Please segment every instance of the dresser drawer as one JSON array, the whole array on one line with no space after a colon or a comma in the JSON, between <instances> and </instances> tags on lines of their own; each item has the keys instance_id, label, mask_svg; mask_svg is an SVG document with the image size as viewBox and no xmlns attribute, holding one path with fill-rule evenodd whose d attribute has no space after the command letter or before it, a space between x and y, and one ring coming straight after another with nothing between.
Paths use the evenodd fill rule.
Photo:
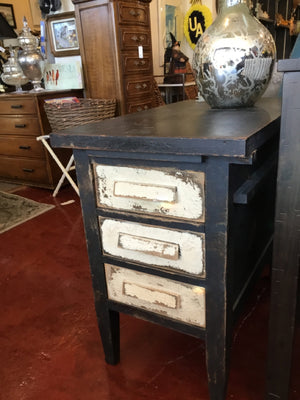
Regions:
<instances>
[{"instance_id":1,"label":"dresser drawer","mask_svg":"<svg viewBox=\"0 0 300 400\"><path fill-rule=\"evenodd\" d=\"M137 100L127 99L127 113L132 113L144 111L152 108L152 99L144 100Z\"/></svg>"},{"instance_id":2,"label":"dresser drawer","mask_svg":"<svg viewBox=\"0 0 300 400\"><path fill-rule=\"evenodd\" d=\"M14 114L35 114L36 112L36 108L35 103L33 99L25 98L20 98L5 100L0 98L0 114L5 114L9 115Z\"/></svg>"},{"instance_id":3,"label":"dresser drawer","mask_svg":"<svg viewBox=\"0 0 300 400\"><path fill-rule=\"evenodd\" d=\"M127 23L137 25L149 25L150 22L149 19L148 7L144 7L143 5L139 5L135 3L125 2L120 2L122 3L118 3L119 13L119 23Z\"/></svg>"},{"instance_id":4,"label":"dresser drawer","mask_svg":"<svg viewBox=\"0 0 300 400\"><path fill-rule=\"evenodd\" d=\"M137 52L135 53L137 54L124 54L122 57L124 74L143 74L141 73L147 74L151 74L152 68L152 58L150 54L144 52L144 56L143 58L139 58Z\"/></svg>"},{"instance_id":5,"label":"dresser drawer","mask_svg":"<svg viewBox=\"0 0 300 400\"><path fill-rule=\"evenodd\" d=\"M115 266L109 264L105 264L105 268L108 298L115 301L142 309L193 325L205 328L205 288L201 287L174 281L164 278L143 273Z\"/></svg>"},{"instance_id":6,"label":"dresser drawer","mask_svg":"<svg viewBox=\"0 0 300 400\"><path fill-rule=\"evenodd\" d=\"M0 134L17 134L21 135L25 134L34 135L36 136L40 134L40 127L38 119L36 117L24 116L19 115L17 116L0 116Z\"/></svg>"},{"instance_id":7,"label":"dresser drawer","mask_svg":"<svg viewBox=\"0 0 300 400\"><path fill-rule=\"evenodd\" d=\"M204 244L204 234L166 229L138 223L122 221L111 219L100 219L99 220L102 237L103 254L113 256L117 258L149 265L153 267L165 267L174 269L181 272L198 275L204 275L205 267Z\"/></svg>"},{"instance_id":8,"label":"dresser drawer","mask_svg":"<svg viewBox=\"0 0 300 400\"><path fill-rule=\"evenodd\" d=\"M114 166L98 164L94 168L94 172L96 179L96 190L98 207L106 207L119 210L123 210L166 217L171 217L188 220L193 220L199 222L204 222L204 173L184 170L179 170L171 168L153 169Z\"/></svg>"},{"instance_id":9,"label":"dresser drawer","mask_svg":"<svg viewBox=\"0 0 300 400\"><path fill-rule=\"evenodd\" d=\"M132 49L137 50L138 45L139 46L143 46L143 48L145 48L149 50L151 47L151 34L149 30L141 28L122 27L120 29L121 45L121 49L124 50L130 50Z\"/></svg>"},{"instance_id":10,"label":"dresser drawer","mask_svg":"<svg viewBox=\"0 0 300 400\"><path fill-rule=\"evenodd\" d=\"M8 137L0 137L0 154L9 156L32 157L44 157L44 150L42 144L34 138L26 137L12 137L6 136Z\"/></svg>"},{"instance_id":11,"label":"dresser drawer","mask_svg":"<svg viewBox=\"0 0 300 400\"><path fill-rule=\"evenodd\" d=\"M41 182L48 183L48 178L46 166L46 162L44 160L34 159L29 159L14 157L4 157L0 156L0 177L15 179L23 181L36 183Z\"/></svg>"},{"instance_id":12,"label":"dresser drawer","mask_svg":"<svg viewBox=\"0 0 300 400\"><path fill-rule=\"evenodd\" d=\"M148 78L140 79L136 80L128 79L125 80L125 87L126 95L129 96L149 95L149 97L152 90L152 79L153 78L149 77Z\"/></svg>"}]
</instances>

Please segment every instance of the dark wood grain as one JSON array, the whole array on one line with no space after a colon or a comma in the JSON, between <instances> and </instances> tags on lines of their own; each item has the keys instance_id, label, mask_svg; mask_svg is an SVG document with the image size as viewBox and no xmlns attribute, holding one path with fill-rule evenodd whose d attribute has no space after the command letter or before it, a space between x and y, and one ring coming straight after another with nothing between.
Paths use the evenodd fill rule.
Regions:
<instances>
[{"instance_id":1,"label":"dark wood grain","mask_svg":"<svg viewBox=\"0 0 300 400\"><path fill-rule=\"evenodd\" d=\"M152 107L153 99L153 89L152 85L153 79L152 50L149 4L135 0L130 1L74 0L75 11L83 70L85 83L86 97L97 98L117 99L117 115L125 114ZM143 58L139 58L138 46L143 46Z\"/></svg>"},{"instance_id":2,"label":"dark wood grain","mask_svg":"<svg viewBox=\"0 0 300 400\"><path fill-rule=\"evenodd\" d=\"M300 167L299 159L300 149L300 59L291 60L279 61L279 70L284 72L283 85L283 96L278 173L277 184L277 197L273 255L271 299L269 334L268 376L267 385L267 399L272 400L288 400L290 374L297 296L297 289L299 273L300 259Z\"/></svg>"},{"instance_id":3,"label":"dark wood grain","mask_svg":"<svg viewBox=\"0 0 300 400\"><path fill-rule=\"evenodd\" d=\"M114 119L65 130L58 135L51 134L51 142L54 146L116 151L141 152L146 148L148 152L158 154L162 153L175 154L223 156L248 157L255 149L273 136L274 132L279 129L280 118L280 99L263 99L254 107L244 109L224 110L213 110L205 103L198 103L192 100L176 103L127 116L121 116Z\"/></svg>"},{"instance_id":4,"label":"dark wood grain","mask_svg":"<svg viewBox=\"0 0 300 400\"><path fill-rule=\"evenodd\" d=\"M33 186L44 187L54 189L60 178L62 173L53 159L41 143L36 141L37 136L47 135L52 131L44 109L44 101L47 99L72 96L83 97L83 89L66 90L33 92L11 93L0 94L0 101L0 178L6 181ZM71 154L69 149L56 149L57 156L65 166Z\"/></svg>"}]
</instances>

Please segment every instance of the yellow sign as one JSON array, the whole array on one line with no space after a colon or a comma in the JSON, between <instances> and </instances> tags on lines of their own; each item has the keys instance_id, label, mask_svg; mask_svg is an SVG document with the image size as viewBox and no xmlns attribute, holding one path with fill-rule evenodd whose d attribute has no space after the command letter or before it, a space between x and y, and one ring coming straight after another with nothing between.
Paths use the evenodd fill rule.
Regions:
<instances>
[{"instance_id":1,"label":"yellow sign","mask_svg":"<svg viewBox=\"0 0 300 400\"><path fill-rule=\"evenodd\" d=\"M192 49L194 49L198 40L205 30L210 26L213 21L212 14L209 8L200 4L193 4L185 15L184 24L184 33Z\"/></svg>"}]
</instances>

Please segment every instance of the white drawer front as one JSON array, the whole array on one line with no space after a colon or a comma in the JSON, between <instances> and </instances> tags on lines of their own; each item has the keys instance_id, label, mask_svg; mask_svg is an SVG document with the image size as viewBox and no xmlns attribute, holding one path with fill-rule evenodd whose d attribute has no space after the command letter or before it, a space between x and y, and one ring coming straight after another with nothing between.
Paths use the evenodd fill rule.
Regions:
<instances>
[{"instance_id":1,"label":"white drawer front","mask_svg":"<svg viewBox=\"0 0 300 400\"><path fill-rule=\"evenodd\" d=\"M204 234L200 233L195 233L165 229L137 223L108 219L100 220L100 224L102 236L103 253L128 260L135 261L154 266L169 267L189 273L194 274L204 274Z\"/></svg>"},{"instance_id":2,"label":"white drawer front","mask_svg":"<svg viewBox=\"0 0 300 400\"><path fill-rule=\"evenodd\" d=\"M205 327L205 288L174 281L164 278L106 264L105 268L108 294L108 298L112 300L140 308L197 326Z\"/></svg>"},{"instance_id":3,"label":"white drawer front","mask_svg":"<svg viewBox=\"0 0 300 400\"><path fill-rule=\"evenodd\" d=\"M204 172L182 171L168 168L161 170L141 168L124 167L101 165L95 165L95 171L97 186L96 190L97 194L98 205L115 209L132 211L146 214L148 213L163 216L171 216L171 217L204 222Z\"/></svg>"}]
</instances>

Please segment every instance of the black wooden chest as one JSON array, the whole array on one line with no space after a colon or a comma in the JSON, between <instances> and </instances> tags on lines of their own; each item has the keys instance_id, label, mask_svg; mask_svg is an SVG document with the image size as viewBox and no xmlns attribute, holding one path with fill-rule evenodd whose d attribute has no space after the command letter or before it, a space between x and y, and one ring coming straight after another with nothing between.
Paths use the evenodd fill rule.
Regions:
<instances>
[{"instance_id":1,"label":"black wooden chest","mask_svg":"<svg viewBox=\"0 0 300 400\"><path fill-rule=\"evenodd\" d=\"M119 361L119 312L127 313L203 339L206 343L207 370L211 400L221 400L225 398L231 335L234 320L254 280L270 253L272 243L277 155L280 120L280 102L275 99L263 99L252 108L232 110L212 110L206 104L193 101L180 102L143 112L124 116L51 134L52 146L73 148L75 158L99 327L107 362L113 365Z\"/></svg>"}]
</instances>

